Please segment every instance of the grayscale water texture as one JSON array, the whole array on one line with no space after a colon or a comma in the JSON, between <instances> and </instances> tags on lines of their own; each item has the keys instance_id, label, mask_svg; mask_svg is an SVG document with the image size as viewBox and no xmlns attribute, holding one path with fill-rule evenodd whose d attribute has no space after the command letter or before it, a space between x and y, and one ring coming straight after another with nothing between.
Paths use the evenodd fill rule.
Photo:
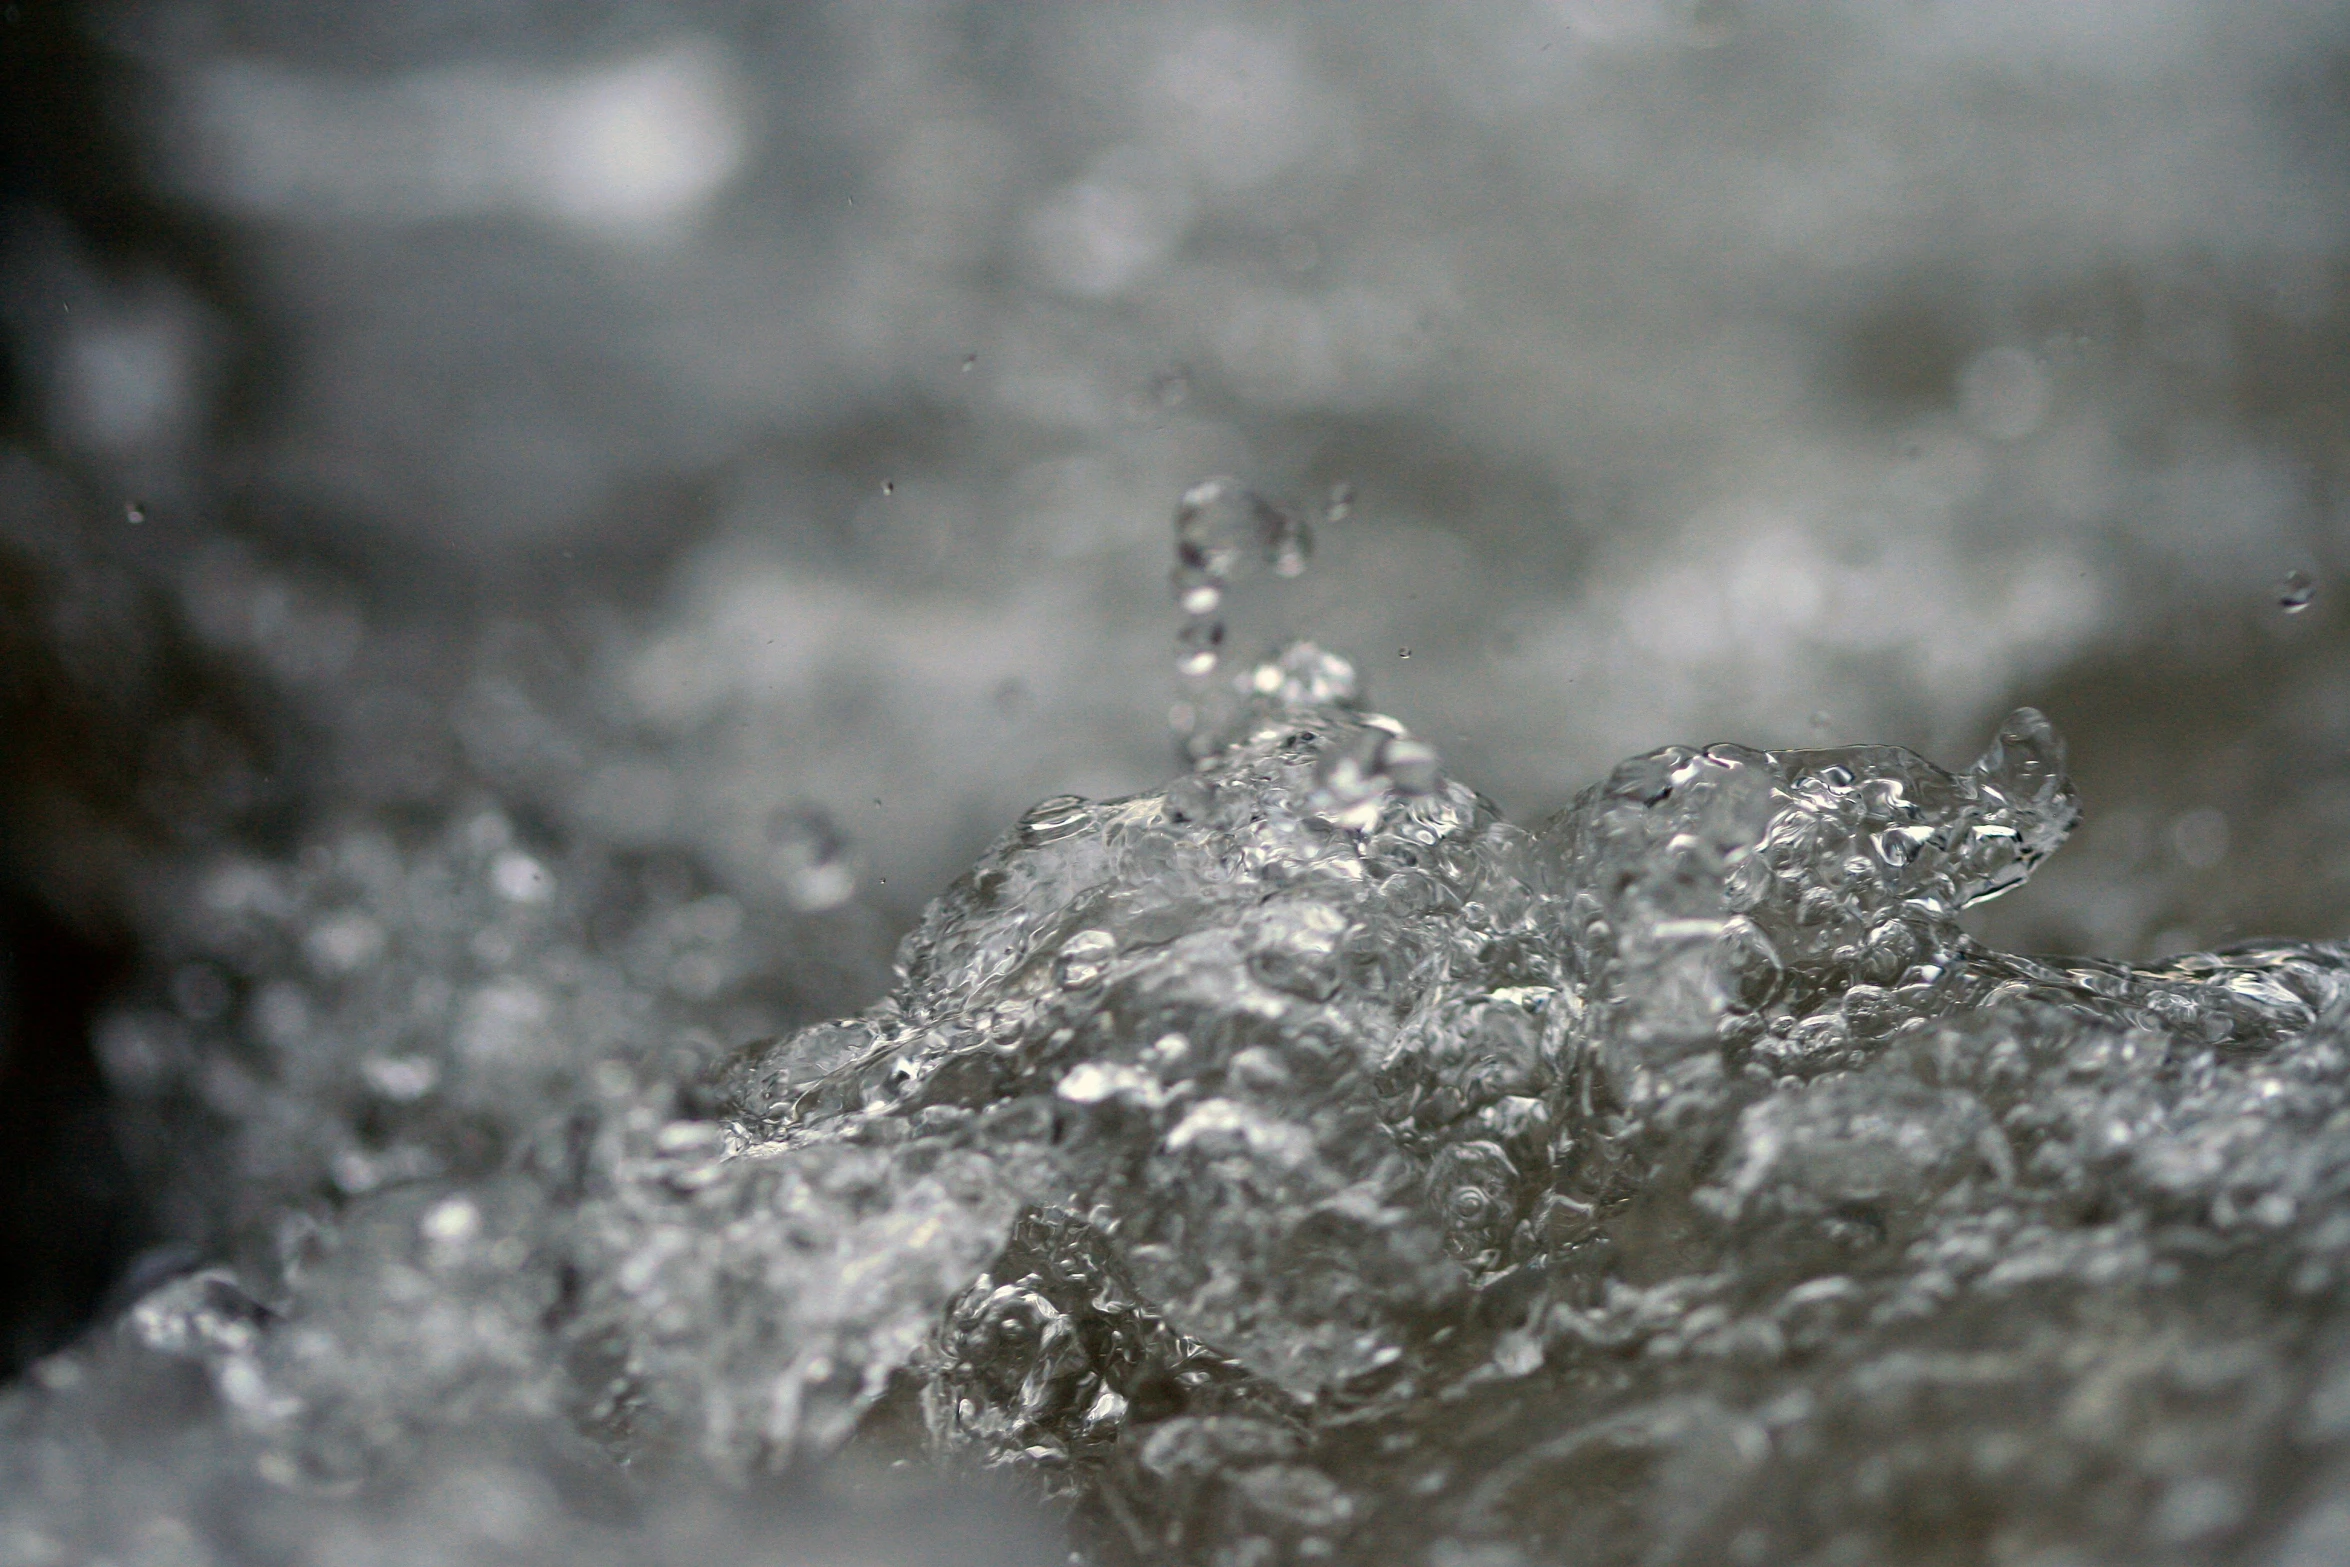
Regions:
<instances>
[{"instance_id":1,"label":"grayscale water texture","mask_svg":"<svg viewBox=\"0 0 2350 1567\"><path fill-rule=\"evenodd\" d=\"M0 1387L0 1567L623 1563L1845 1567L2332 1567L2350 1550L2350 510L2350 9L2304 1L1572 0L1444 6L589 3L27 0L0 41L73 28L113 150L0 203L0 891L115 952L89 1035L105 1102L56 1138L115 1160L139 1211L129 1259L88 1331ZM0 949L0 1072L39 973Z\"/></svg>"}]
</instances>

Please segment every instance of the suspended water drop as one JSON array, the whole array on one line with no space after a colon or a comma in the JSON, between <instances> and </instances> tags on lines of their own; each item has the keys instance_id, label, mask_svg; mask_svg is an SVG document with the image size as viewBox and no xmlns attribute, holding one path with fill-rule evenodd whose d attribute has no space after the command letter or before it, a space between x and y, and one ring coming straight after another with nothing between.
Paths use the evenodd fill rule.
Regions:
<instances>
[{"instance_id":1,"label":"suspended water drop","mask_svg":"<svg viewBox=\"0 0 2350 1567\"><path fill-rule=\"evenodd\" d=\"M141 503L135 501L126 505L125 512L126 521L132 525L140 525L146 521L146 510Z\"/></svg>"},{"instance_id":2,"label":"suspended water drop","mask_svg":"<svg viewBox=\"0 0 2350 1567\"><path fill-rule=\"evenodd\" d=\"M1178 566L1204 572L1219 580L1227 577L1246 555L1260 548L1268 533L1265 514L1269 510L1260 499L1230 478L1213 478L1190 487L1180 499L1175 520Z\"/></svg>"},{"instance_id":3,"label":"suspended water drop","mask_svg":"<svg viewBox=\"0 0 2350 1567\"><path fill-rule=\"evenodd\" d=\"M1328 492L1323 513L1325 523L1333 524L1346 520L1351 513L1355 498L1355 491L1352 483L1342 481L1332 484Z\"/></svg>"},{"instance_id":4,"label":"suspended water drop","mask_svg":"<svg viewBox=\"0 0 2350 1567\"><path fill-rule=\"evenodd\" d=\"M1399 659L1407 660L1412 657L1412 650L1408 647L1398 647L1397 655Z\"/></svg>"},{"instance_id":5,"label":"suspended water drop","mask_svg":"<svg viewBox=\"0 0 2350 1567\"><path fill-rule=\"evenodd\" d=\"M881 486L881 492L886 496L894 495L895 488L894 482L884 480Z\"/></svg>"},{"instance_id":6,"label":"suspended water drop","mask_svg":"<svg viewBox=\"0 0 2350 1567\"><path fill-rule=\"evenodd\" d=\"M1225 627L1220 620L1202 617L1189 620L1178 632L1178 670L1187 676L1198 677L1211 673L1216 666L1225 634Z\"/></svg>"},{"instance_id":7,"label":"suspended water drop","mask_svg":"<svg viewBox=\"0 0 2350 1567\"><path fill-rule=\"evenodd\" d=\"M2286 614L2299 614L2307 608L2314 598L2315 584L2310 573L2297 569L2287 573L2278 586L2278 605Z\"/></svg>"},{"instance_id":8,"label":"suspended water drop","mask_svg":"<svg viewBox=\"0 0 2350 1567\"><path fill-rule=\"evenodd\" d=\"M1223 592L1216 584L1203 582L1180 588L1177 600L1179 608L1188 616L1201 617L1213 614L1220 606Z\"/></svg>"},{"instance_id":9,"label":"suspended water drop","mask_svg":"<svg viewBox=\"0 0 2350 1567\"><path fill-rule=\"evenodd\" d=\"M852 844L821 808L811 806L779 811L769 820L770 869L782 887L787 901L799 913L817 913L838 907L855 897L858 877Z\"/></svg>"},{"instance_id":10,"label":"suspended water drop","mask_svg":"<svg viewBox=\"0 0 2350 1567\"><path fill-rule=\"evenodd\" d=\"M960 368L962 372L968 373L974 368L978 360L978 355L974 353L968 353L962 357Z\"/></svg>"},{"instance_id":11,"label":"suspended water drop","mask_svg":"<svg viewBox=\"0 0 2350 1567\"><path fill-rule=\"evenodd\" d=\"M1273 535L1268 554L1273 570L1280 576L1294 578L1304 571L1312 553L1312 538L1310 528L1304 519L1283 507L1272 511Z\"/></svg>"}]
</instances>

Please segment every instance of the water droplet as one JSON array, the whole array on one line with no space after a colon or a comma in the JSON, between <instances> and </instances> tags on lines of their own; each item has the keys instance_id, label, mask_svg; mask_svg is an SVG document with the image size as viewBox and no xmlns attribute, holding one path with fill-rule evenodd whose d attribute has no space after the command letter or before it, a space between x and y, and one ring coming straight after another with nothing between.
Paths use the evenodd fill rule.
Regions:
<instances>
[{"instance_id":1,"label":"water droplet","mask_svg":"<svg viewBox=\"0 0 2350 1567\"><path fill-rule=\"evenodd\" d=\"M460 1196L446 1199L428 1211L420 1222L419 1228L429 1241L444 1245L459 1245L475 1237L481 1229L482 1219L479 1209L471 1199Z\"/></svg>"},{"instance_id":2,"label":"water droplet","mask_svg":"<svg viewBox=\"0 0 2350 1567\"><path fill-rule=\"evenodd\" d=\"M1409 660L1412 656L1412 650L1408 647L1399 647L1397 653L1398 659Z\"/></svg>"},{"instance_id":3,"label":"water droplet","mask_svg":"<svg viewBox=\"0 0 2350 1567\"><path fill-rule=\"evenodd\" d=\"M1312 553L1311 529L1303 518L1283 508L1275 508L1271 517L1273 532L1267 555L1277 575L1293 578L1303 573Z\"/></svg>"},{"instance_id":4,"label":"water droplet","mask_svg":"<svg viewBox=\"0 0 2350 1567\"><path fill-rule=\"evenodd\" d=\"M883 495L888 496L894 495L895 489L894 481L884 481L881 485L881 491Z\"/></svg>"},{"instance_id":5,"label":"water droplet","mask_svg":"<svg viewBox=\"0 0 2350 1567\"><path fill-rule=\"evenodd\" d=\"M974 353L968 353L962 357L960 367L961 371L967 373L974 369L978 361L978 355Z\"/></svg>"},{"instance_id":6,"label":"water droplet","mask_svg":"<svg viewBox=\"0 0 2350 1567\"><path fill-rule=\"evenodd\" d=\"M1213 614L1221 605L1222 590L1213 583L1197 583L1179 590L1178 606L1187 616L1202 617Z\"/></svg>"},{"instance_id":7,"label":"water droplet","mask_svg":"<svg viewBox=\"0 0 2350 1567\"><path fill-rule=\"evenodd\" d=\"M1328 492L1323 512L1324 522L1334 524L1346 520L1351 514L1355 499L1355 488L1350 482L1340 481L1332 485Z\"/></svg>"},{"instance_id":8,"label":"water droplet","mask_svg":"<svg viewBox=\"0 0 2350 1567\"><path fill-rule=\"evenodd\" d=\"M787 900L798 913L816 913L841 906L854 897L859 879L851 843L821 808L804 807L779 811L769 820L770 869L783 888Z\"/></svg>"},{"instance_id":9,"label":"water droplet","mask_svg":"<svg viewBox=\"0 0 2350 1567\"><path fill-rule=\"evenodd\" d=\"M2298 614L2305 611L2314 598L2315 584L2311 575L2305 571L2292 570L2279 583L2277 600L2280 608L2287 614Z\"/></svg>"},{"instance_id":10,"label":"water droplet","mask_svg":"<svg viewBox=\"0 0 2350 1567\"><path fill-rule=\"evenodd\" d=\"M534 858L518 850L509 849L499 853L491 863L491 879L496 892L503 898L515 903L535 903L547 901L553 890L553 881L542 865Z\"/></svg>"},{"instance_id":11,"label":"water droplet","mask_svg":"<svg viewBox=\"0 0 2350 1567\"><path fill-rule=\"evenodd\" d=\"M146 521L147 514L143 504L134 501L126 505L125 512L126 521L131 525L140 525Z\"/></svg>"}]
</instances>

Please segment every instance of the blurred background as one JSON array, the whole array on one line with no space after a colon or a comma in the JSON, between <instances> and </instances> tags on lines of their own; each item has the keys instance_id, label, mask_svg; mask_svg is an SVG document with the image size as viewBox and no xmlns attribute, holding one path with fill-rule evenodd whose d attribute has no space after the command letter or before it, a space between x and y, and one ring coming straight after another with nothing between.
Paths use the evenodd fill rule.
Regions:
<instances>
[{"instance_id":1,"label":"blurred background","mask_svg":"<svg viewBox=\"0 0 2350 1567\"><path fill-rule=\"evenodd\" d=\"M1358 661L1372 695L1521 821L1554 809L1619 757L1665 742L1904 743L1962 765L2014 703L2042 706L2070 738L2088 824L2029 890L1979 922L2001 944L2129 957L2350 926L2350 245L2350 7L2299 0L1492 1L1471 6L514 0L10 0L0 22L0 1215L0 1352L21 1365L211 1230L233 1192L189 1187L187 1125L318 1145L316 1179L347 1195L433 1166L287 1063L333 1060L375 1113L433 1092L438 1054L352 1044L367 1029L493 1055L530 1031L671 1029L686 1057L874 997L896 932L1030 801L1148 788L1173 770L1169 516L1182 488L1217 472L1302 503L1353 486L1311 569L1236 633L1304 632ZM449 846L530 929L531 981L487 923L444 951L361 894ZM662 908L657 960L616 957ZM283 941L237 934L264 907Z\"/></svg>"}]
</instances>

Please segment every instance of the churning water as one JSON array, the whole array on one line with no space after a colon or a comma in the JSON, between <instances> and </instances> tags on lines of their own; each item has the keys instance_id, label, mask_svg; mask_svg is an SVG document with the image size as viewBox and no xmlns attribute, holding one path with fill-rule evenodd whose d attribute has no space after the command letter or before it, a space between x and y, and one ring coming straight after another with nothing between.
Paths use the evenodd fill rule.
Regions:
<instances>
[{"instance_id":1,"label":"churning water","mask_svg":"<svg viewBox=\"0 0 2350 1567\"><path fill-rule=\"evenodd\" d=\"M675 867L613 854L547 858L488 804L411 843L353 828L278 862L224 858L186 887L178 1005L118 1012L102 1035L110 1073L149 1118L154 1183L218 1215L216 1254L146 1293L111 1336L43 1364L6 1405L0 1562L873 1560L1411 1564L2337 1562L2350 1552L2350 949L2282 942L2138 965L2005 954L1962 931L1959 910L2018 888L2079 819L2058 736L2027 708L1957 773L1894 746L1668 748L1626 761L1546 822L1517 826L1367 697L1350 662L1305 642L1235 658L1222 616L1242 578L1304 568L1312 521L1220 479L1188 491L1176 516L1180 775L1143 795L1039 802L926 910L874 1006L728 1054L691 1020L778 968L777 935ZM772 833L795 909L835 908L856 888L853 850L828 820L793 815Z\"/></svg>"}]
</instances>

